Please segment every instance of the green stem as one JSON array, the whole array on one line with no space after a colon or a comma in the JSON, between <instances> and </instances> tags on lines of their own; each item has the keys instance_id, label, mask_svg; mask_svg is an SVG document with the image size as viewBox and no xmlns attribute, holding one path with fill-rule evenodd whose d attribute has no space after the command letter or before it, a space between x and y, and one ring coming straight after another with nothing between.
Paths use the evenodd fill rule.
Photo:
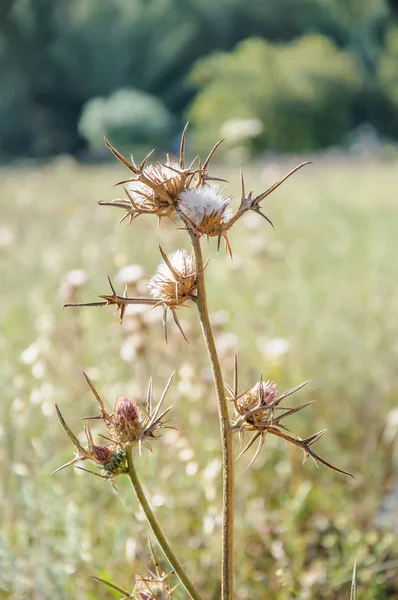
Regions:
<instances>
[{"instance_id":1,"label":"green stem","mask_svg":"<svg viewBox=\"0 0 398 600\"><path fill-rule=\"evenodd\" d=\"M153 533L163 552L181 583L187 592L193 600L203 600L186 574L182 566L174 554L167 541L150 507L138 478L133 459L133 448L130 443L127 448L128 473L138 500L142 508Z\"/></svg>"},{"instance_id":2,"label":"green stem","mask_svg":"<svg viewBox=\"0 0 398 600\"><path fill-rule=\"evenodd\" d=\"M222 525L222 559L221 596L222 600L233 600L233 548L234 526L234 471L233 438L227 404L223 379L209 317L206 294L203 259L199 237L190 230L190 235L196 261L197 283L197 304L203 334L212 371L217 398L219 416L222 447L223 506Z\"/></svg>"}]
</instances>

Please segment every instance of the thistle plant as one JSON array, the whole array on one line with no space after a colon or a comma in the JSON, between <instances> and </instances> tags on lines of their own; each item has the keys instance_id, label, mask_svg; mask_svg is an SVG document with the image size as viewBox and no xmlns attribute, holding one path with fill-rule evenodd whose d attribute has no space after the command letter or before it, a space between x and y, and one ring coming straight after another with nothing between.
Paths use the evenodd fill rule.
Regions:
<instances>
[{"instance_id":1,"label":"thistle plant","mask_svg":"<svg viewBox=\"0 0 398 600\"><path fill-rule=\"evenodd\" d=\"M218 249L223 239L227 250L232 259L232 249L227 233L248 210L259 214L272 225L271 221L263 211L262 201L308 162L301 163L262 193L255 195L245 190L244 177L241 173L241 195L238 207L233 211L230 206L232 200L219 186L225 181L209 174L210 164L221 141L217 142L204 161L198 155L187 167L185 155L187 125L183 131L178 161L167 156L165 162L150 163L152 152L139 164L126 158L106 140L107 147L129 171L130 177L120 183L124 191L124 197L100 204L122 210L120 221L129 224L145 215L156 215L158 223L169 218L181 232L181 236L188 235L192 248L192 254L178 248L168 255L160 246L161 263L149 283L149 292L147 297L130 297L127 288L119 295L109 277L110 292L102 294L99 301L65 306L115 306L122 322L127 305L136 304L163 311L163 336L167 343L167 318L170 313L183 338L180 343L188 341L178 317L182 308L197 311L212 373L219 418L222 458L222 475L221 600L233 600L234 502L234 437L239 438L241 445L240 457L257 442L257 448L250 462L249 467L262 450L268 436L274 435L302 450L304 456L337 472L352 476L318 456L312 449L324 434L323 430L302 438L292 433L285 425L288 417L308 407L311 401L292 407L284 405L285 400L303 388L307 381L279 395L276 382L260 379L245 391L239 391L237 357L230 357L234 364L234 378L231 386L224 379L216 348L207 304L205 275L208 262L202 256L202 238L217 237ZM200 600L202 596L190 577L168 544L166 537L155 517L142 488L135 467L136 458L159 437L159 430L169 427L167 418L172 407L162 408L172 379L171 375L158 402L154 407L152 384L150 380L145 400L120 396L110 413L90 379L84 375L98 405L100 414L84 418L87 449L82 445L66 423L57 406L57 413L62 426L77 451L76 456L57 470L73 465L107 480L113 485L119 476L128 476L151 529L172 570L191 598ZM169 583L169 575L162 572L151 550L156 570L148 579L137 575L134 591L130 594L114 584L104 582L125 597L149 600L173 598L173 589ZM105 429L101 444L95 444L89 424L92 419L102 421ZM81 466L85 460L95 463L96 472ZM243 446L247 434L251 435L249 441Z\"/></svg>"}]
</instances>

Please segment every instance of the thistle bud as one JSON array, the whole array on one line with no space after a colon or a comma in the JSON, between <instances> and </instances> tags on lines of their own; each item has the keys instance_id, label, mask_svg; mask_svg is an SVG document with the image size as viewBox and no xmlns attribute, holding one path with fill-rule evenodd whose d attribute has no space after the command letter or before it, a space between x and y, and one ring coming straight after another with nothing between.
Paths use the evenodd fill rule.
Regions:
<instances>
[{"instance_id":1,"label":"thistle bud","mask_svg":"<svg viewBox=\"0 0 398 600\"><path fill-rule=\"evenodd\" d=\"M140 437L143 432L143 427L140 412L134 400L127 397L121 397L117 399L114 410L111 417L113 438L120 443L125 443L135 441Z\"/></svg>"},{"instance_id":2,"label":"thistle bud","mask_svg":"<svg viewBox=\"0 0 398 600\"><path fill-rule=\"evenodd\" d=\"M184 250L178 250L167 258L164 254L165 261L159 265L157 272L148 285L151 290L152 295L168 306L174 307L183 304L186 300L194 298L196 294L196 269L194 257L190 255Z\"/></svg>"},{"instance_id":3,"label":"thistle bud","mask_svg":"<svg viewBox=\"0 0 398 600\"><path fill-rule=\"evenodd\" d=\"M104 465L108 463L109 463L112 458L112 452L109 447L101 445L98 446L94 444L92 448L93 460L99 464Z\"/></svg>"}]
</instances>

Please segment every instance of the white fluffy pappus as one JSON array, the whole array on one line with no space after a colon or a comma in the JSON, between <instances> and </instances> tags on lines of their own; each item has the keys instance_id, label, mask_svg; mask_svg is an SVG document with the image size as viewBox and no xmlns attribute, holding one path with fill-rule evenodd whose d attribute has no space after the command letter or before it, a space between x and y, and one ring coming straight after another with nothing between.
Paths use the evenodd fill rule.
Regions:
<instances>
[{"instance_id":1,"label":"white fluffy pappus","mask_svg":"<svg viewBox=\"0 0 398 600\"><path fill-rule=\"evenodd\" d=\"M224 199L218 189L218 186L214 184L207 184L191 189L184 189L181 193L179 199L179 206L183 212L196 226L200 226L205 217L212 215L219 215L221 223L225 223L232 217L232 212L228 207L230 199Z\"/></svg>"},{"instance_id":2,"label":"white fluffy pappus","mask_svg":"<svg viewBox=\"0 0 398 600\"><path fill-rule=\"evenodd\" d=\"M166 263L162 262L159 266L155 275L148 284L152 297L167 299L173 298L177 303L196 286L196 269L194 257L187 253L185 249L181 249L168 256L168 260L178 276L178 279Z\"/></svg>"}]
</instances>

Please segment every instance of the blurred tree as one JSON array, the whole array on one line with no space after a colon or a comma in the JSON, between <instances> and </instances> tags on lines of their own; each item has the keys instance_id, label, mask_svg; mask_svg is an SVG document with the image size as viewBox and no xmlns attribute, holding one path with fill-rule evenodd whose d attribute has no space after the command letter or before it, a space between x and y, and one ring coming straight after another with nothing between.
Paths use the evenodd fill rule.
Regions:
<instances>
[{"instance_id":1,"label":"blurred tree","mask_svg":"<svg viewBox=\"0 0 398 600\"><path fill-rule=\"evenodd\" d=\"M154 144L160 146L167 143L172 131L172 116L161 101L155 97L143 92L131 89L120 89L108 98L94 98L88 101L84 107L79 123L79 132L93 150L105 150L103 135L122 152L128 152L134 147Z\"/></svg>"},{"instance_id":2,"label":"blurred tree","mask_svg":"<svg viewBox=\"0 0 398 600\"><path fill-rule=\"evenodd\" d=\"M307 36L285 45L274 45L259 39L253 39L240 43L232 53L218 53L199 61L193 71L191 79L200 89L189 111L189 116L195 123L199 137L199 144L208 144L215 131L219 131L225 120L234 118L259 119L263 125L263 131L254 144L254 149L269 148L280 150L315 149L338 143L351 126L351 111L354 99L361 86L360 71L354 57L348 53L337 50L331 41L321 36Z\"/></svg>"},{"instance_id":3,"label":"blurred tree","mask_svg":"<svg viewBox=\"0 0 398 600\"><path fill-rule=\"evenodd\" d=\"M397 14L396 0L256 0L124 0L0 0L0 67L2 90L0 101L0 158L19 155L44 156L62 152L77 152L86 145L78 131L78 120L83 107L91 98L108 96L121 88L134 88L160 98L178 122L194 94L194 89L186 84L187 76L198 59L217 50L230 52L240 40L256 36L275 42L293 41L303 35L318 33L327 36L340 48L346 48L357 55L365 69L368 90L356 104L355 121L368 117L385 127L383 106L385 101L375 72L392 16Z\"/></svg>"}]
</instances>

